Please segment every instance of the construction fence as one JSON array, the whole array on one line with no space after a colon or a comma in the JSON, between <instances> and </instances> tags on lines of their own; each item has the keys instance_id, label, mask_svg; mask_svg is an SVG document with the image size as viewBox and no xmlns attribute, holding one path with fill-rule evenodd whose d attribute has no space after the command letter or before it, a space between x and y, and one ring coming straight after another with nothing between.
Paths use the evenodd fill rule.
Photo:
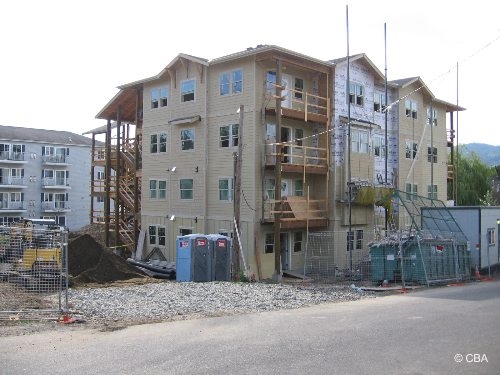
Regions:
<instances>
[{"instance_id":1,"label":"construction fence","mask_svg":"<svg viewBox=\"0 0 500 375\"><path fill-rule=\"evenodd\" d=\"M0 320L37 320L45 318L51 319L59 317L68 310L68 290L67 253L68 233L65 228L48 225L35 224L29 220L23 220L7 226L0 226Z\"/></svg>"}]
</instances>

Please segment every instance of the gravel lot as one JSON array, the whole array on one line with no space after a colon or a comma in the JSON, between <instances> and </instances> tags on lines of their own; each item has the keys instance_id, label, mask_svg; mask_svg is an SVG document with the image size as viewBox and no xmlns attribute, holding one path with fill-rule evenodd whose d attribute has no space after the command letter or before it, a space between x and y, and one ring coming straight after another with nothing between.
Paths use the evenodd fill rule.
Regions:
<instances>
[{"instance_id":1,"label":"gravel lot","mask_svg":"<svg viewBox=\"0 0 500 375\"><path fill-rule=\"evenodd\" d=\"M75 324L63 324L51 322L1 322L0 336L28 334L44 330L72 326L95 328L102 331L121 329L130 325L233 314L240 314L285 309L291 309L331 302L343 302L375 297L375 293L363 291L350 285L321 284L296 282L290 283L265 283L213 282L201 283L164 281L136 282L130 282L94 287L81 287L69 290L68 295L70 317L76 320Z\"/></svg>"}]
</instances>

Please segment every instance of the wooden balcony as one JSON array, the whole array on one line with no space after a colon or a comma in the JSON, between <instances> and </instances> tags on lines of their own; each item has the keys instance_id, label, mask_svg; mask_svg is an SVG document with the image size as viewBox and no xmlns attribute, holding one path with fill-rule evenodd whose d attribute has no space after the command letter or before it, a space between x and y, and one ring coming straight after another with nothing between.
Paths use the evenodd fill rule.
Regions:
<instances>
[{"instance_id":1,"label":"wooden balcony","mask_svg":"<svg viewBox=\"0 0 500 375\"><path fill-rule=\"evenodd\" d=\"M277 86L275 83L267 82L266 87L266 97L268 101L266 105L266 114L272 115L276 115L276 101L281 99L281 116L287 118L301 120L307 122L319 123L327 125L328 121L329 107L329 98L320 96L304 91L287 88L281 85L282 95L280 98L275 95Z\"/></svg>"},{"instance_id":2,"label":"wooden balcony","mask_svg":"<svg viewBox=\"0 0 500 375\"><path fill-rule=\"evenodd\" d=\"M277 146L281 144L281 172L303 173L314 174L326 174L328 171L327 149L323 148L311 147L286 143L267 143L265 151L265 165L267 169L271 169L275 168L277 153Z\"/></svg>"},{"instance_id":3,"label":"wooden balcony","mask_svg":"<svg viewBox=\"0 0 500 375\"><path fill-rule=\"evenodd\" d=\"M326 200L315 200L300 196L289 196L282 199L281 210L277 211L275 208L276 200L266 200L264 207L264 216L263 223L275 223L275 215L276 213L280 214L280 218L281 228L286 229L313 228L324 228L328 226L328 221L326 207Z\"/></svg>"}]
</instances>

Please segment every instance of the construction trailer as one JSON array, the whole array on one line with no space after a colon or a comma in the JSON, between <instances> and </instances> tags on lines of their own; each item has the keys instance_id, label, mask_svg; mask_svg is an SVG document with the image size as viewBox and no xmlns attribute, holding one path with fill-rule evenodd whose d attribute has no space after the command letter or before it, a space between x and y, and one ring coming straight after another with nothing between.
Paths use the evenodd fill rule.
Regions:
<instances>
[{"instance_id":1,"label":"construction trailer","mask_svg":"<svg viewBox=\"0 0 500 375\"><path fill-rule=\"evenodd\" d=\"M455 222L459 225L469 242L472 261L472 267L484 273L490 272L500 266L500 245L498 239L498 233L500 229L500 207L496 206L469 206L457 207L446 207L446 211L452 216ZM425 208L426 214L423 216L431 216L442 215L442 208ZM433 213L432 211L438 211Z\"/></svg>"}]
</instances>

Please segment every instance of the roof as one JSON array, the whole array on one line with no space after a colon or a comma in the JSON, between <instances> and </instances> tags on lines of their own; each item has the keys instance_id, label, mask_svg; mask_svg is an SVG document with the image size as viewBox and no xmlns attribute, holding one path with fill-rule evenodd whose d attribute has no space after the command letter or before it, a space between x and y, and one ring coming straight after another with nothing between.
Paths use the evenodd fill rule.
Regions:
<instances>
[{"instance_id":1,"label":"roof","mask_svg":"<svg viewBox=\"0 0 500 375\"><path fill-rule=\"evenodd\" d=\"M81 146L92 146L92 139L72 132L30 128L22 127L4 126L0 125L0 140L17 141L23 141L42 142L50 144L74 145Z\"/></svg>"}]
</instances>

